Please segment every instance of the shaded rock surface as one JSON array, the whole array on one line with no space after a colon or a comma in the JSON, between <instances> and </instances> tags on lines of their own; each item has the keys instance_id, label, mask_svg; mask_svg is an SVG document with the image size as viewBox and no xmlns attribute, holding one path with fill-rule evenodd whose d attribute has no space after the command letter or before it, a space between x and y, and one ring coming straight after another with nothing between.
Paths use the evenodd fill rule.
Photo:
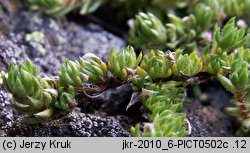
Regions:
<instances>
[{"instance_id":1,"label":"shaded rock surface","mask_svg":"<svg viewBox=\"0 0 250 153\"><path fill-rule=\"evenodd\" d=\"M82 112L92 112L98 110L100 110L109 114L126 114L130 112L126 111L126 107L128 104L130 100L132 93L132 89L130 85L128 84L127 84L122 85L122 86L110 89L105 91L101 94L92 99L86 99L88 100L83 99L79 99L78 102L78 106L82 108Z\"/></svg>"},{"instance_id":2,"label":"shaded rock surface","mask_svg":"<svg viewBox=\"0 0 250 153\"><path fill-rule=\"evenodd\" d=\"M11 94L10 94L5 91L0 87L0 135L1 137L6 136L8 136L7 131L9 129L13 126L12 125L17 118L17 114L18 115L15 110L13 110L10 106L10 104L13 100Z\"/></svg>"},{"instance_id":3,"label":"shaded rock surface","mask_svg":"<svg viewBox=\"0 0 250 153\"><path fill-rule=\"evenodd\" d=\"M189 120L192 127L192 132L190 136L197 137L225 137L234 136L235 130L234 119L230 117L223 112L224 107L229 106L231 95L227 92L225 90L222 86L217 83L219 82L208 82L201 85L202 90L203 88L203 93L206 94L207 98L208 104L204 105L200 102L199 101L192 98L191 97L191 102L187 103L185 107L185 112L187 115L187 119Z\"/></svg>"},{"instance_id":4,"label":"shaded rock surface","mask_svg":"<svg viewBox=\"0 0 250 153\"><path fill-rule=\"evenodd\" d=\"M210 106L202 106L199 102L195 101L191 102L193 103L189 103L186 107L186 110L187 118L190 122L192 127L192 132L191 136L194 137L218 137L233 136L232 125L231 121L230 120L227 115L220 111Z\"/></svg>"},{"instance_id":5,"label":"shaded rock surface","mask_svg":"<svg viewBox=\"0 0 250 153\"><path fill-rule=\"evenodd\" d=\"M87 114L85 114L77 112L73 112L61 119L42 124L30 126L24 125L17 121L8 132L8 136L36 136L34 137L41 136L48 136L56 137L54 136L66 137L64 136L72 137L76 136L81 137L88 137L92 136L97 137L95 136L102 137L102 136L109 137L125 137L130 136L128 129L124 129L120 124L120 122L123 122L127 120L126 117L122 116L110 117L103 117Z\"/></svg>"}]
</instances>

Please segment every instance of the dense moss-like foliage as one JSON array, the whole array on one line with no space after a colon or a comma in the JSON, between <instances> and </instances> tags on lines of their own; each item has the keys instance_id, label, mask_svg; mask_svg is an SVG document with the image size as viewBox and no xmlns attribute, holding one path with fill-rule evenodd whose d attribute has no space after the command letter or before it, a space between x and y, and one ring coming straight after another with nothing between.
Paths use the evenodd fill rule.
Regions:
<instances>
[{"instance_id":1,"label":"dense moss-like foliage","mask_svg":"<svg viewBox=\"0 0 250 153\"><path fill-rule=\"evenodd\" d=\"M75 9L80 9L82 14L91 13L104 3L109 4L122 10L127 10L127 15L132 17L136 14L134 22L129 31L129 43L138 49L144 49L137 57L133 47L129 46L116 53L114 48L111 49L109 61L105 62L93 54L86 54L77 61L66 60L62 65L59 76L42 78L35 67L29 60L24 64L17 66L10 64L8 74L2 72L0 81L12 94L16 101L13 105L15 109L30 116L25 122L30 123L42 122L60 117L70 111L76 104L76 99L78 95L92 97L112 87L120 86L129 82L134 92L128 107L139 101L146 109L148 123L139 123L131 129L131 135L136 136L185 136L192 131L189 123L182 111L183 106L186 100L185 91L187 85L202 82L211 78L218 79L224 87L234 95L231 106L224 111L240 120L241 126L236 134L241 135L250 131L250 60L248 25L250 0L172 0L168 1L160 0L117 0L113 1L107 0L29 0L29 4L43 10L49 15L60 16L64 15Z\"/></svg>"},{"instance_id":2,"label":"dense moss-like foliage","mask_svg":"<svg viewBox=\"0 0 250 153\"><path fill-rule=\"evenodd\" d=\"M134 103L140 100L148 112L149 122L143 124L144 129L141 134L139 125L132 129L132 135L137 136L183 136L188 134L190 129L189 124L182 112L182 108L185 101L185 87L194 80L201 81L203 73L209 73L204 77L215 77L230 91L235 94L234 105L226 109L228 113L238 117L242 120L244 132L248 131L249 127L244 123L248 121L250 112L249 105L249 84L250 76L248 63L249 59L244 56L249 55L250 51L247 49L239 48L237 53L233 52L221 55L221 49L210 56L198 57L194 51L189 55L183 54L181 49L173 52L152 51L150 55L142 55L136 56L133 48L130 46L125 49L122 49L117 55L112 48L110 54L110 59L107 66L101 59L92 54L88 54L84 56L78 61L71 61L66 59L61 69L59 77L47 78L41 78L33 64L28 60L25 65L20 64L17 68L12 63L9 69L8 76L3 77L5 85L13 95L16 100L15 108L19 111L29 115L33 115L32 121L39 122L57 118L66 113L76 105L75 95L83 95L91 97L102 92L111 87L119 86L130 81L134 91L129 107ZM218 64L210 60L214 58L220 61L227 64Z\"/></svg>"}]
</instances>

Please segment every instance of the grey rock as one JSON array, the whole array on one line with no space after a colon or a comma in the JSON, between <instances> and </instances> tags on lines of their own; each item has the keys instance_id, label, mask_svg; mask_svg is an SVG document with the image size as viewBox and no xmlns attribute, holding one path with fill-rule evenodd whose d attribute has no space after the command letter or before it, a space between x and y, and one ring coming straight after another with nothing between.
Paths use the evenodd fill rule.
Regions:
<instances>
[{"instance_id":1,"label":"grey rock","mask_svg":"<svg viewBox=\"0 0 250 153\"><path fill-rule=\"evenodd\" d=\"M61 119L42 124L36 125L30 126L32 125L24 125L17 121L9 131L8 129L8 136L33 136L46 137L50 136L55 137L59 136L63 137L65 136L76 137L74 136L81 137L89 137L93 136L104 137L102 136L109 137L126 137L130 136L130 134L128 130L123 128L120 124L121 120L120 121L121 118L106 116L108 117L101 117L93 115L76 112L73 112Z\"/></svg>"},{"instance_id":2,"label":"grey rock","mask_svg":"<svg viewBox=\"0 0 250 153\"><path fill-rule=\"evenodd\" d=\"M81 109L82 107L82 112L93 112L97 110L101 110L103 112L114 115L115 114L122 114L127 113L126 108L130 100L132 93L132 89L130 85L131 84L124 84L124 85L114 88L109 89L98 95L94 98L80 98L78 101L78 105Z\"/></svg>"},{"instance_id":3,"label":"grey rock","mask_svg":"<svg viewBox=\"0 0 250 153\"><path fill-rule=\"evenodd\" d=\"M103 104L101 106L102 109L106 111L104 112L114 113L121 112L125 112L127 107L128 103L130 100L132 93L132 89L130 85L129 84L125 84L121 86L107 91L100 97L100 102L101 100Z\"/></svg>"},{"instance_id":4,"label":"grey rock","mask_svg":"<svg viewBox=\"0 0 250 153\"><path fill-rule=\"evenodd\" d=\"M22 43L26 45L28 51L27 53L30 58L32 58L35 63L40 66L42 71L55 75L60 68L61 63L63 62L64 58L68 58L72 60L78 59L80 57L89 52L93 53L105 60L107 60L109 51L113 46L117 47L119 49L125 46L125 41L118 37L117 37L101 28L100 26L92 24L87 24L83 26L77 25L76 23L68 21L64 19L56 19L47 17L43 17L38 14L34 13L27 12L23 12L16 15L13 19L15 22L15 29L16 33L21 33L22 37ZM35 32L38 32L44 35L43 39L37 42L29 41L26 40L27 35L31 35Z\"/></svg>"},{"instance_id":5,"label":"grey rock","mask_svg":"<svg viewBox=\"0 0 250 153\"><path fill-rule=\"evenodd\" d=\"M11 108L10 104L13 100L12 95L7 92L0 87L0 137L7 136L7 135L6 131L11 128L15 120L16 120L17 114L13 108Z\"/></svg>"},{"instance_id":6,"label":"grey rock","mask_svg":"<svg viewBox=\"0 0 250 153\"><path fill-rule=\"evenodd\" d=\"M20 45L16 42L20 41L19 36L12 33L7 37L0 33L0 71L6 71L8 68L9 63L12 62L15 64L17 64L21 62L24 62L27 57L25 50L25 46L21 45Z\"/></svg>"},{"instance_id":7,"label":"grey rock","mask_svg":"<svg viewBox=\"0 0 250 153\"><path fill-rule=\"evenodd\" d=\"M185 113L187 114L187 118L189 121L191 125L192 129L191 137L226 137L233 136L232 122L230 118L230 117L225 114L220 110L217 109L210 106L202 106L201 103L195 100L191 100L193 101L189 103L185 106Z\"/></svg>"}]
</instances>

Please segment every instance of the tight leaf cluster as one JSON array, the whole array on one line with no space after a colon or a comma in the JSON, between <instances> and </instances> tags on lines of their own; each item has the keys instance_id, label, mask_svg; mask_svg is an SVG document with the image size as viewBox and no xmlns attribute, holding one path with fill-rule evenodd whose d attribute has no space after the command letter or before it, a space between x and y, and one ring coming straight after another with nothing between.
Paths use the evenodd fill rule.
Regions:
<instances>
[{"instance_id":1,"label":"tight leaf cluster","mask_svg":"<svg viewBox=\"0 0 250 153\"><path fill-rule=\"evenodd\" d=\"M76 104L76 95L83 95L91 97L102 92L111 87L119 86L127 82L131 82L131 86L135 86L134 92L138 92L140 97L146 94L148 100L142 100L142 104L147 108L150 120L158 130L162 129L161 134L163 136L181 136L186 134L185 121L185 115L180 112L183 104L184 92L182 88L183 82L164 81L172 76L172 67L175 61L169 59L170 53L163 53L162 51L154 52L149 56L141 54L137 57L132 47L129 46L125 49L121 49L119 53L116 53L114 49L111 49L110 54L110 58L108 62L103 62L101 59L94 55L89 53L79 59L79 61L71 61L66 59L62 66L58 77L46 77L42 78L38 73L34 65L28 60L25 65L21 64L17 67L12 64L10 65L8 75L4 80L5 86L13 95L16 101L13 105L15 109L30 116L26 122L27 123L35 123L55 119L70 111ZM169 122L162 122L163 118L168 118ZM184 55L182 58L185 61L190 59L184 59ZM173 128L168 129L169 126ZM149 81L143 81L144 79ZM172 115L167 115L169 113Z\"/></svg>"},{"instance_id":2,"label":"tight leaf cluster","mask_svg":"<svg viewBox=\"0 0 250 153\"><path fill-rule=\"evenodd\" d=\"M195 51L190 54L184 53L182 49L175 52L151 51L150 55L135 54L133 47L128 46L117 53L113 47L110 51L110 58L106 63L93 54L89 53L80 58L78 61L71 61L66 59L62 66L58 77L46 77L42 78L38 73L34 65L28 59L25 65L21 64L17 67L10 63L8 75L3 76L3 81L6 87L13 95L16 101L13 105L17 110L31 116L27 123L35 123L55 119L70 111L76 104L76 97L80 95L92 98L93 97L112 87L118 87L125 83L130 83L134 92L127 109L139 100L142 104L148 114L146 118L149 122L138 124L130 129L133 136L185 136L191 132L191 126L182 111L183 105L186 100L184 87L195 82L195 83L213 78L217 78L221 82L224 87L235 95L231 107L226 108L225 111L230 114L238 117L242 124L238 134L243 134L250 131L249 121L250 115L249 95L250 83L250 74L249 70L250 54L250 50L242 47L237 49L237 52L229 52L220 48L215 51L212 49L200 58Z\"/></svg>"},{"instance_id":3,"label":"tight leaf cluster","mask_svg":"<svg viewBox=\"0 0 250 153\"><path fill-rule=\"evenodd\" d=\"M85 14L93 12L108 0L29 0L29 3L34 6L38 6L41 8L43 8L46 14L56 16L62 16L67 14L72 11L76 10L80 10L80 14Z\"/></svg>"},{"instance_id":4,"label":"tight leaf cluster","mask_svg":"<svg viewBox=\"0 0 250 153\"><path fill-rule=\"evenodd\" d=\"M17 68L14 64L10 64L9 69L8 75L4 77L4 84L7 89L11 92L16 102L11 105L17 110L24 113L29 115L33 115L33 118L28 118L23 121L26 123L37 123L46 120L52 119L56 116L58 117L63 115L72 108L76 105L74 97L74 93L71 89L60 90L62 91L57 90L57 84L56 80L52 80L42 79L38 74L38 72L34 65L28 59L25 64L26 65L20 64Z\"/></svg>"},{"instance_id":5,"label":"tight leaf cluster","mask_svg":"<svg viewBox=\"0 0 250 153\"><path fill-rule=\"evenodd\" d=\"M141 133L140 129L141 125L137 124L136 126L131 128L131 132L132 136L156 137L163 137L184 136L188 135L191 131L188 123L186 119L185 114L181 113L184 101L184 88L171 86L173 85L170 84L176 83L175 82L166 82L162 87L162 89L160 90L155 91L151 93L147 96L143 98L142 102L150 113L150 117L151 123L144 123L143 126L143 130ZM176 85L180 84L177 81Z\"/></svg>"},{"instance_id":6,"label":"tight leaf cluster","mask_svg":"<svg viewBox=\"0 0 250 153\"><path fill-rule=\"evenodd\" d=\"M218 0L204 0L193 5L194 9L186 12L186 14L177 17L178 12L168 11L166 12L168 19L166 20L159 20L162 19L156 16L144 18L147 16L151 16L150 13L140 13L136 16L134 25L130 29L130 35L129 42L137 48L148 49L154 49L153 44L158 46L158 49L171 49L182 48L187 51L191 52L198 49L205 50L206 48L215 47L214 45L217 44L216 47L231 51L232 50L242 46L249 38L246 34L247 20L247 6L249 6L249 0L240 1L228 0L230 1ZM157 25L149 26L144 26L144 28L140 27L146 23L157 22L153 22L158 20ZM153 39L144 34L151 31L151 36L158 37ZM234 15L240 20L235 23ZM234 13L230 13L231 10L235 10ZM224 27L222 30L218 26ZM160 33L157 36L156 33Z\"/></svg>"},{"instance_id":7,"label":"tight leaf cluster","mask_svg":"<svg viewBox=\"0 0 250 153\"><path fill-rule=\"evenodd\" d=\"M110 0L29 0L30 5L37 9L44 10L45 13L49 15L58 16L62 16L76 10L80 10L80 14L84 15L85 14L91 13L95 11L101 6L107 4L105 5L109 5L112 7L119 9L119 13L120 15L124 15L129 17L133 17L136 14L141 11L148 11L156 13L160 15L162 15L176 7L181 9L182 8L191 7L195 4L196 4L198 0L167 0L169 1L163 0Z\"/></svg>"},{"instance_id":8,"label":"tight leaf cluster","mask_svg":"<svg viewBox=\"0 0 250 153\"><path fill-rule=\"evenodd\" d=\"M135 27L131 29L130 33L130 37L131 43L132 41L135 46L140 46L140 48L144 49L149 47L153 49L154 48L158 49L163 47L167 39L167 34L166 36L167 31L163 24L162 23L158 18L151 13L146 14L144 13L138 13L140 14L136 15L136 21L134 26Z\"/></svg>"}]
</instances>

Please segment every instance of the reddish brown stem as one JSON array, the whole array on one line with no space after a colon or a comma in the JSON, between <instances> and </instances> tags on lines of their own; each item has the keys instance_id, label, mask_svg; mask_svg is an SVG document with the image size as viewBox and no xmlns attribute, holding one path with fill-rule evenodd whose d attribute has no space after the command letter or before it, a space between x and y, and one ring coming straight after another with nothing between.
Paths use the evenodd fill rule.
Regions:
<instances>
[{"instance_id":1,"label":"reddish brown stem","mask_svg":"<svg viewBox=\"0 0 250 153\"><path fill-rule=\"evenodd\" d=\"M240 108L239 106L240 110L240 115L245 119L246 119L250 118L250 113L247 109L245 105L246 96L245 98L246 95L245 94L241 92L242 93L237 93L236 92L235 97L240 104Z\"/></svg>"}]
</instances>

